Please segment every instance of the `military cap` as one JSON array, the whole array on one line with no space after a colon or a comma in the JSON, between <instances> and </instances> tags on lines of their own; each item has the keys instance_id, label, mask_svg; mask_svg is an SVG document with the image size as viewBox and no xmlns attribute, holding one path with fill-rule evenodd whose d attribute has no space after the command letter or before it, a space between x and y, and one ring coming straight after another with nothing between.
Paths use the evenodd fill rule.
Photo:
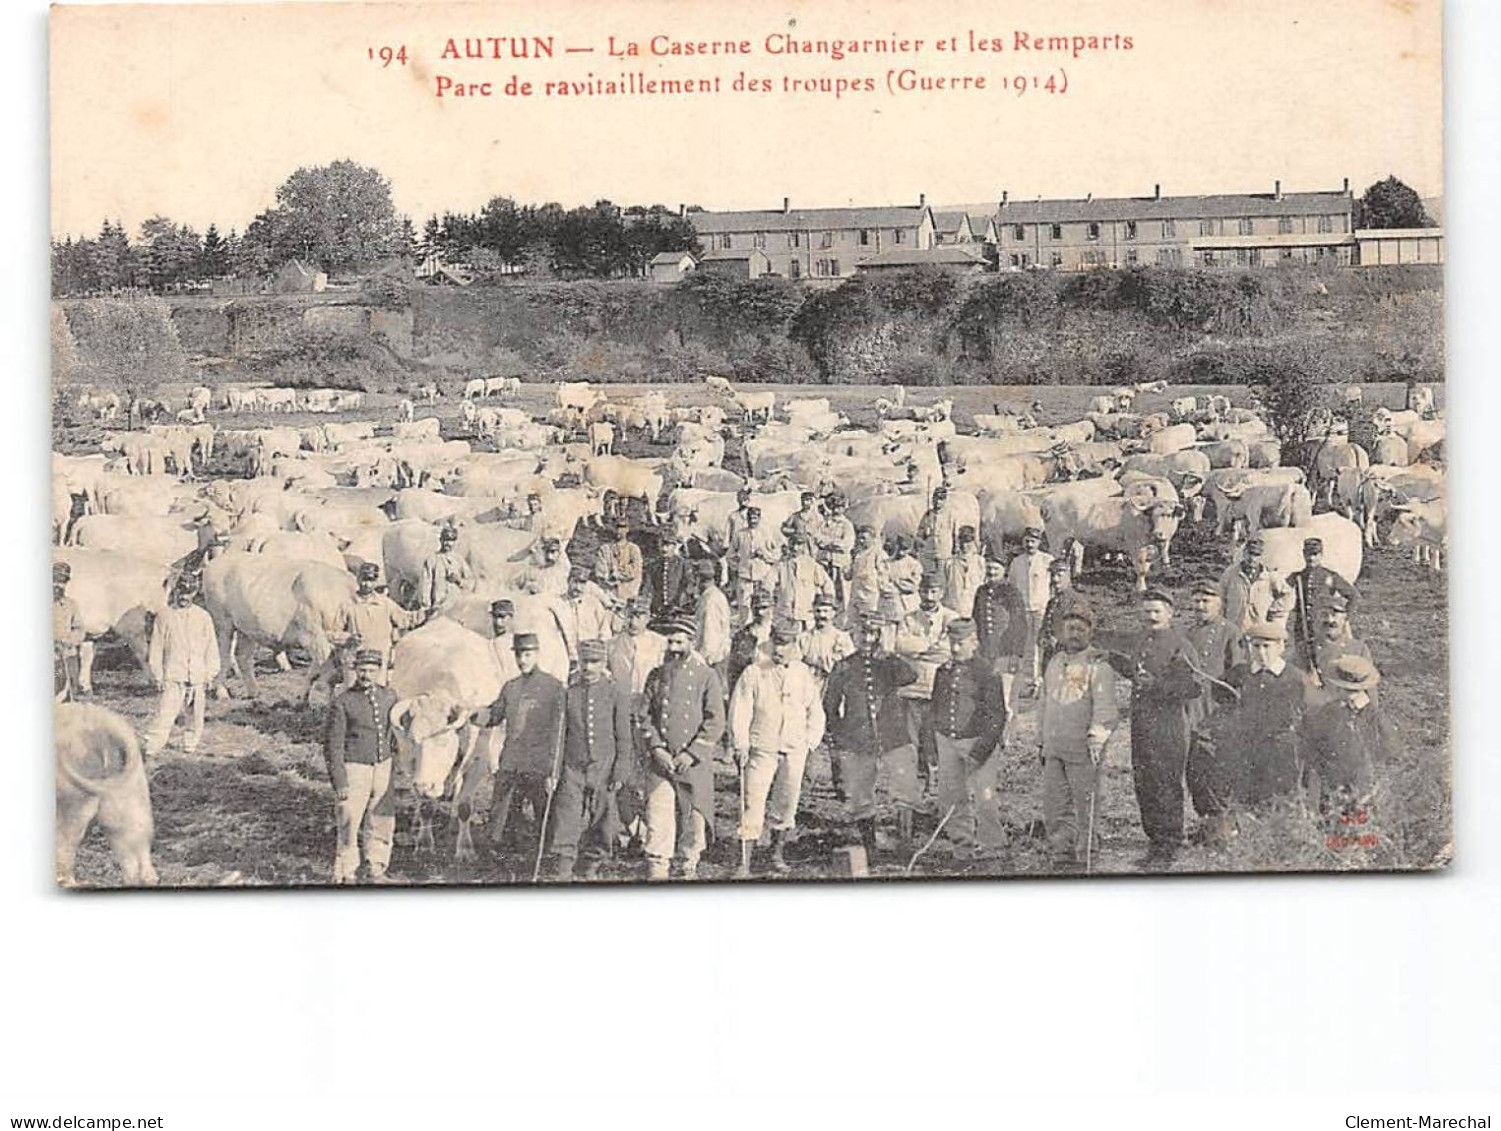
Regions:
<instances>
[{"instance_id":1,"label":"military cap","mask_svg":"<svg viewBox=\"0 0 1501 1131\"><path fill-rule=\"evenodd\" d=\"M513 651L518 653L524 651L535 651L539 650L538 636L534 633L515 633L513 640Z\"/></svg>"},{"instance_id":2,"label":"military cap","mask_svg":"<svg viewBox=\"0 0 1501 1131\"><path fill-rule=\"evenodd\" d=\"M1075 604L1060 616L1060 624L1071 620L1080 622L1091 628L1094 626L1094 616L1090 609L1082 604Z\"/></svg>"},{"instance_id":3,"label":"military cap","mask_svg":"<svg viewBox=\"0 0 1501 1131\"><path fill-rule=\"evenodd\" d=\"M52 567L52 579L54 583L61 583L69 581L71 577L71 568L69 564L65 562L55 562Z\"/></svg>"},{"instance_id":4,"label":"military cap","mask_svg":"<svg viewBox=\"0 0 1501 1131\"><path fill-rule=\"evenodd\" d=\"M1350 605L1350 600L1344 592L1335 591L1328 596L1326 608L1343 613L1349 611Z\"/></svg>"},{"instance_id":5,"label":"military cap","mask_svg":"<svg viewBox=\"0 0 1501 1131\"><path fill-rule=\"evenodd\" d=\"M515 606L513 600L502 598L492 602L489 609L491 616L506 615L513 615L515 611Z\"/></svg>"},{"instance_id":6,"label":"military cap","mask_svg":"<svg viewBox=\"0 0 1501 1131\"><path fill-rule=\"evenodd\" d=\"M717 559L712 557L702 557L697 559L693 562L695 570L698 574L718 577L719 563Z\"/></svg>"},{"instance_id":7,"label":"military cap","mask_svg":"<svg viewBox=\"0 0 1501 1131\"><path fill-rule=\"evenodd\" d=\"M1217 580L1210 578L1204 578L1197 581L1194 585L1192 591L1194 595L1201 595L1218 597L1222 595Z\"/></svg>"},{"instance_id":8,"label":"military cap","mask_svg":"<svg viewBox=\"0 0 1501 1131\"><path fill-rule=\"evenodd\" d=\"M783 644L794 643L799 639L800 631L798 626L790 622L779 622L773 626L771 633L771 640L773 644Z\"/></svg>"},{"instance_id":9,"label":"military cap","mask_svg":"<svg viewBox=\"0 0 1501 1131\"><path fill-rule=\"evenodd\" d=\"M1072 573L1072 567L1067 558L1057 558L1051 564L1049 568L1051 573Z\"/></svg>"},{"instance_id":10,"label":"military cap","mask_svg":"<svg viewBox=\"0 0 1501 1131\"><path fill-rule=\"evenodd\" d=\"M873 632L880 633L894 621L879 612L872 612L861 618L860 624L861 630L867 633Z\"/></svg>"},{"instance_id":11,"label":"military cap","mask_svg":"<svg viewBox=\"0 0 1501 1131\"><path fill-rule=\"evenodd\" d=\"M561 547L561 540L555 536L548 536L543 538L541 544L543 549L557 549Z\"/></svg>"},{"instance_id":12,"label":"military cap","mask_svg":"<svg viewBox=\"0 0 1501 1131\"><path fill-rule=\"evenodd\" d=\"M646 614L650 612L650 606L648 601L639 597L629 599L624 602L623 609L627 615Z\"/></svg>"},{"instance_id":13,"label":"military cap","mask_svg":"<svg viewBox=\"0 0 1501 1131\"><path fill-rule=\"evenodd\" d=\"M960 542L973 542L976 538L976 531L974 527L966 525L958 527L957 534L957 540Z\"/></svg>"},{"instance_id":14,"label":"military cap","mask_svg":"<svg viewBox=\"0 0 1501 1131\"><path fill-rule=\"evenodd\" d=\"M669 617L658 622L652 626L654 631L665 637L677 635L686 635L691 636L695 635L695 625L684 617Z\"/></svg>"},{"instance_id":15,"label":"military cap","mask_svg":"<svg viewBox=\"0 0 1501 1131\"><path fill-rule=\"evenodd\" d=\"M445 542L456 541L459 535L458 530L454 527L450 525L446 525L440 528L439 535L440 542Z\"/></svg>"},{"instance_id":16,"label":"military cap","mask_svg":"<svg viewBox=\"0 0 1501 1131\"><path fill-rule=\"evenodd\" d=\"M814 500L817 497L815 492L811 490L804 490L800 492L800 501L804 503Z\"/></svg>"},{"instance_id":17,"label":"military cap","mask_svg":"<svg viewBox=\"0 0 1501 1131\"><path fill-rule=\"evenodd\" d=\"M742 497L748 497L752 495L753 491L751 487L747 485L743 485L736 490L737 498Z\"/></svg>"},{"instance_id":18,"label":"military cap","mask_svg":"<svg viewBox=\"0 0 1501 1131\"><path fill-rule=\"evenodd\" d=\"M943 589L947 585L944 579L940 574L930 572L923 575L920 585L920 589Z\"/></svg>"},{"instance_id":19,"label":"military cap","mask_svg":"<svg viewBox=\"0 0 1501 1131\"><path fill-rule=\"evenodd\" d=\"M676 546L681 545L683 541L680 535L670 530L660 535L659 544L664 547L669 545Z\"/></svg>"},{"instance_id":20,"label":"military cap","mask_svg":"<svg viewBox=\"0 0 1501 1131\"><path fill-rule=\"evenodd\" d=\"M535 500L539 502L541 501L541 496L537 491L528 492L527 499L528 502Z\"/></svg>"},{"instance_id":21,"label":"military cap","mask_svg":"<svg viewBox=\"0 0 1501 1131\"><path fill-rule=\"evenodd\" d=\"M836 490L829 494L826 501L829 509L841 509L847 506L847 499L844 493Z\"/></svg>"},{"instance_id":22,"label":"military cap","mask_svg":"<svg viewBox=\"0 0 1501 1131\"><path fill-rule=\"evenodd\" d=\"M1249 641L1285 641L1286 635L1283 625L1279 622L1263 622L1253 622L1244 631L1244 636Z\"/></svg>"},{"instance_id":23,"label":"military cap","mask_svg":"<svg viewBox=\"0 0 1501 1131\"><path fill-rule=\"evenodd\" d=\"M761 514L761 508L754 506L748 506L746 509L747 516L754 514L758 516Z\"/></svg>"},{"instance_id":24,"label":"military cap","mask_svg":"<svg viewBox=\"0 0 1501 1131\"><path fill-rule=\"evenodd\" d=\"M763 589L752 594L750 603L753 608L764 608L771 607L774 603L774 597L770 592Z\"/></svg>"},{"instance_id":25,"label":"military cap","mask_svg":"<svg viewBox=\"0 0 1501 1131\"><path fill-rule=\"evenodd\" d=\"M974 620L970 618L957 618L949 623L947 631L952 640L959 641L974 638L977 634L976 626Z\"/></svg>"},{"instance_id":26,"label":"military cap","mask_svg":"<svg viewBox=\"0 0 1501 1131\"><path fill-rule=\"evenodd\" d=\"M175 580L172 587L174 592L196 592L200 587L200 580L198 574L187 572L183 572Z\"/></svg>"},{"instance_id":27,"label":"military cap","mask_svg":"<svg viewBox=\"0 0 1501 1131\"><path fill-rule=\"evenodd\" d=\"M1152 601L1161 602L1170 606L1175 606L1175 599L1171 592L1161 587L1152 587L1141 594L1140 601L1144 603Z\"/></svg>"},{"instance_id":28,"label":"military cap","mask_svg":"<svg viewBox=\"0 0 1501 1131\"><path fill-rule=\"evenodd\" d=\"M580 660L602 660L606 658L607 648L604 641L596 639L582 640L578 645L578 652Z\"/></svg>"},{"instance_id":29,"label":"military cap","mask_svg":"<svg viewBox=\"0 0 1501 1131\"><path fill-rule=\"evenodd\" d=\"M1039 527L1030 525L1023 529L1023 538L1034 537L1040 539L1043 537L1044 533L1043 529Z\"/></svg>"},{"instance_id":30,"label":"military cap","mask_svg":"<svg viewBox=\"0 0 1501 1131\"><path fill-rule=\"evenodd\" d=\"M384 665L384 656L379 650L361 648L354 655L354 666L359 667L372 666L379 667Z\"/></svg>"},{"instance_id":31,"label":"military cap","mask_svg":"<svg viewBox=\"0 0 1501 1131\"><path fill-rule=\"evenodd\" d=\"M1318 537L1309 537L1304 540L1302 548L1305 554L1310 553L1321 553L1325 547L1322 539Z\"/></svg>"},{"instance_id":32,"label":"military cap","mask_svg":"<svg viewBox=\"0 0 1501 1131\"><path fill-rule=\"evenodd\" d=\"M628 518L624 514L616 516L612 526L617 530L622 529L629 529L630 524Z\"/></svg>"},{"instance_id":33,"label":"military cap","mask_svg":"<svg viewBox=\"0 0 1501 1131\"><path fill-rule=\"evenodd\" d=\"M379 567L376 563L370 562L361 562L357 569L357 577L362 580L368 579L373 581L379 577Z\"/></svg>"},{"instance_id":34,"label":"military cap","mask_svg":"<svg viewBox=\"0 0 1501 1131\"><path fill-rule=\"evenodd\" d=\"M1371 661L1357 654L1347 654L1337 658L1331 669L1325 676L1326 681L1331 685L1348 690L1370 690L1380 682L1381 677L1379 672Z\"/></svg>"}]
</instances>

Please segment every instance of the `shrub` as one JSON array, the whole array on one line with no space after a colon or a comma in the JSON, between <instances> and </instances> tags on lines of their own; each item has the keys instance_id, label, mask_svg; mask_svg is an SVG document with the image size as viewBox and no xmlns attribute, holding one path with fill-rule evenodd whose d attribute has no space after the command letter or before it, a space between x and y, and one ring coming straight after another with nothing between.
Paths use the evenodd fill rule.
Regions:
<instances>
[{"instance_id":1,"label":"shrub","mask_svg":"<svg viewBox=\"0 0 1501 1131\"><path fill-rule=\"evenodd\" d=\"M130 403L151 393L159 384L181 379L187 363L171 319L169 305L155 297L121 299L98 298L73 301L66 308L66 322L73 341L79 379L115 389Z\"/></svg>"}]
</instances>

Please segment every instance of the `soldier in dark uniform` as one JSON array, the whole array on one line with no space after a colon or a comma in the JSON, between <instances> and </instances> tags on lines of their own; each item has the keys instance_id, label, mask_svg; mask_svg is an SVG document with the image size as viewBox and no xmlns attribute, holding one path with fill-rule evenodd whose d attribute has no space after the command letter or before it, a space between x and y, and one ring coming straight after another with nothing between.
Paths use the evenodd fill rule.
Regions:
<instances>
[{"instance_id":1,"label":"soldier in dark uniform","mask_svg":"<svg viewBox=\"0 0 1501 1131\"><path fill-rule=\"evenodd\" d=\"M924 742L932 749L938 770L938 802L941 811L953 811L947 830L958 851L976 857L994 856L1005 846L1005 833L999 818L997 782L1000 759L994 756L1000 746L1007 715L999 677L991 666L978 655L978 640L973 620L961 617L947 625L952 656L936 671Z\"/></svg>"},{"instance_id":2,"label":"soldier in dark uniform","mask_svg":"<svg viewBox=\"0 0 1501 1131\"><path fill-rule=\"evenodd\" d=\"M1319 632L1314 644L1312 667L1308 671L1316 687L1323 687L1322 673L1327 673L1342 656L1357 655L1368 661L1374 661L1368 644L1353 635L1349 625L1349 602L1343 594L1336 592L1330 596L1322 611ZM1335 696L1327 691L1316 697L1322 701Z\"/></svg>"},{"instance_id":3,"label":"soldier in dark uniform","mask_svg":"<svg viewBox=\"0 0 1501 1131\"><path fill-rule=\"evenodd\" d=\"M1140 865L1154 869L1168 867L1181 847L1184 819L1184 777L1192 726L1196 720L1202 689L1195 671L1199 662L1192 645L1173 624L1174 598L1165 589L1151 588L1140 597L1145 634L1132 656L1112 652L1110 659L1117 672L1131 681L1131 740L1133 781L1144 831L1151 847Z\"/></svg>"},{"instance_id":4,"label":"soldier in dark uniform","mask_svg":"<svg viewBox=\"0 0 1501 1131\"><path fill-rule=\"evenodd\" d=\"M975 595L973 615L979 641L980 654L1000 674L1006 703L1012 704L1012 685L1026 641L1027 619L1020 592L1006 579L1006 562L996 552L987 555L986 566L987 578Z\"/></svg>"},{"instance_id":5,"label":"soldier in dark uniform","mask_svg":"<svg viewBox=\"0 0 1501 1131\"><path fill-rule=\"evenodd\" d=\"M697 590L692 562L683 555L681 539L675 534L667 532L660 541L660 556L645 570L645 587L649 596L651 615L659 619L692 613Z\"/></svg>"},{"instance_id":6,"label":"soldier in dark uniform","mask_svg":"<svg viewBox=\"0 0 1501 1131\"><path fill-rule=\"evenodd\" d=\"M1051 577L1053 594L1044 613L1039 631L1038 644L1040 655L1039 670L1045 670L1048 662L1059 647L1059 631L1063 618L1083 606L1083 598L1073 586L1072 568L1067 558L1059 558L1051 563L1049 570Z\"/></svg>"},{"instance_id":7,"label":"soldier in dark uniform","mask_svg":"<svg viewBox=\"0 0 1501 1131\"><path fill-rule=\"evenodd\" d=\"M1231 748L1217 746L1215 739L1220 729L1217 714L1225 704L1234 703L1234 693L1227 687L1207 682L1192 736L1185 778L1195 812L1201 818L1200 834L1211 843L1222 841L1231 831L1226 809L1234 789ZM1222 601L1218 579L1210 578L1197 582L1192 591L1194 616L1184 631L1197 656L1201 672L1215 680L1225 680L1226 673L1248 660L1243 634L1221 614Z\"/></svg>"},{"instance_id":8,"label":"soldier in dark uniform","mask_svg":"<svg viewBox=\"0 0 1501 1131\"><path fill-rule=\"evenodd\" d=\"M750 598L751 620L734 634L726 664L727 681L726 686L727 693L732 691L742 672L759 658L770 655L770 639L772 624L771 611L774 605L774 597L768 590L758 589Z\"/></svg>"},{"instance_id":9,"label":"soldier in dark uniform","mask_svg":"<svg viewBox=\"0 0 1501 1131\"><path fill-rule=\"evenodd\" d=\"M836 781L848 809L849 819L856 824L869 860L874 861L877 849L875 791L878 768L885 767L888 793L897 806L900 835L905 843L912 839L912 814L920 801L916 749L910 742L904 702L894 693L916 681L918 675L906 661L882 651L885 621L874 613L861 623L859 652L838 661L830 672L823 695L827 742L837 768Z\"/></svg>"},{"instance_id":10,"label":"soldier in dark uniform","mask_svg":"<svg viewBox=\"0 0 1501 1131\"><path fill-rule=\"evenodd\" d=\"M337 844L333 868L334 884L352 883L357 880L362 852L369 882L385 883L395 828L395 800L391 785L393 738L390 714L396 702L394 693L377 680L385 659L379 650L365 649L355 655L355 684L333 698L326 715L324 753L336 802Z\"/></svg>"},{"instance_id":11,"label":"soldier in dark uniform","mask_svg":"<svg viewBox=\"0 0 1501 1131\"><path fill-rule=\"evenodd\" d=\"M1296 795L1302 780L1301 730L1310 687L1304 671L1289 664L1285 658L1286 638L1283 626L1276 622L1253 624L1245 633L1250 661L1229 671L1227 680L1239 689L1239 702L1227 727L1234 782L1233 795L1238 804L1255 809L1278 798Z\"/></svg>"},{"instance_id":12,"label":"soldier in dark uniform","mask_svg":"<svg viewBox=\"0 0 1501 1131\"><path fill-rule=\"evenodd\" d=\"M606 645L600 640L586 640L579 643L580 669L570 680L567 690L562 763L552 808L548 842L551 877L565 881L571 879L582 847L581 879L592 879L602 861L608 858L621 825L616 803L621 788L633 780L633 762L630 691L617 685L606 672Z\"/></svg>"},{"instance_id":13,"label":"soldier in dark uniform","mask_svg":"<svg viewBox=\"0 0 1501 1131\"><path fill-rule=\"evenodd\" d=\"M1321 538L1306 538L1303 544L1304 568L1290 575L1288 582L1295 596L1296 603L1289 621L1298 664L1313 675L1318 673L1317 642L1323 631L1323 612L1335 595L1342 596L1347 610L1353 609L1357 599L1356 589L1340 575L1321 564L1324 546Z\"/></svg>"}]
</instances>

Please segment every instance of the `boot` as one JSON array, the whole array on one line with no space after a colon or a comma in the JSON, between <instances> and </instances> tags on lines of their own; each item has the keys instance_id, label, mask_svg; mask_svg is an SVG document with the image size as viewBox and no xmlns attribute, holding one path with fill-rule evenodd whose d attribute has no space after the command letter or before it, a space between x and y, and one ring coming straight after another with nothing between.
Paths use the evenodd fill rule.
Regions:
<instances>
[{"instance_id":1,"label":"boot","mask_svg":"<svg viewBox=\"0 0 1501 1131\"><path fill-rule=\"evenodd\" d=\"M898 812L898 826L900 839L903 845L910 845L913 840L913 828L914 814L912 810L902 807Z\"/></svg>"},{"instance_id":2,"label":"boot","mask_svg":"<svg viewBox=\"0 0 1501 1131\"><path fill-rule=\"evenodd\" d=\"M771 834L771 855L770 866L772 871L779 874L786 874L792 871L784 856L786 834L784 830L773 830Z\"/></svg>"},{"instance_id":3,"label":"boot","mask_svg":"<svg viewBox=\"0 0 1501 1131\"><path fill-rule=\"evenodd\" d=\"M860 839L865 849L868 865L874 867L877 855L876 821L874 817L860 819L858 824Z\"/></svg>"}]
</instances>

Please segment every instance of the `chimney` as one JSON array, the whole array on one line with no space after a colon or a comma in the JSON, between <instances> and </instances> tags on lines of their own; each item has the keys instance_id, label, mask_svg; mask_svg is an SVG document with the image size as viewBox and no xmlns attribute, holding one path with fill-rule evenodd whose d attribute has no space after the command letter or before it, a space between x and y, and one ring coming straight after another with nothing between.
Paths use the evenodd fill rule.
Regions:
<instances>
[{"instance_id":1,"label":"chimney","mask_svg":"<svg viewBox=\"0 0 1501 1131\"><path fill-rule=\"evenodd\" d=\"M1160 201L1161 197L1161 185L1159 183L1154 185L1154 194L1153 199Z\"/></svg>"},{"instance_id":2,"label":"chimney","mask_svg":"<svg viewBox=\"0 0 1501 1131\"><path fill-rule=\"evenodd\" d=\"M1085 203L1092 203L1092 191L1086 194Z\"/></svg>"},{"instance_id":3,"label":"chimney","mask_svg":"<svg viewBox=\"0 0 1501 1131\"><path fill-rule=\"evenodd\" d=\"M1274 181L1274 200L1280 202L1283 200L1282 186L1280 179Z\"/></svg>"},{"instance_id":4,"label":"chimney","mask_svg":"<svg viewBox=\"0 0 1501 1131\"><path fill-rule=\"evenodd\" d=\"M686 204L680 202L679 207L679 217L682 218L686 217Z\"/></svg>"},{"instance_id":5,"label":"chimney","mask_svg":"<svg viewBox=\"0 0 1501 1131\"><path fill-rule=\"evenodd\" d=\"M790 213L790 198L785 196L783 199L782 210L784 214Z\"/></svg>"},{"instance_id":6,"label":"chimney","mask_svg":"<svg viewBox=\"0 0 1501 1131\"><path fill-rule=\"evenodd\" d=\"M926 206L926 197L925 193L919 193L919 200L918 205L920 208Z\"/></svg>"},{"instance_id":7,"label":"chimney","mask_svg":"<svg viewBox=\"0 0 1501 1131\"><path fill-rule=\"evenodd\" d=\"M1343 178L1343 191L1348 194L1350 190L1350 184L1349 179L1347 176Z\"/></svg>"},{"instance_id":8,"label":"chimney","mask_svg":"<svg viewBox=\"0 0 1501 1131\"><path fill-rule=\"evenodd\" d=\"M1003 189L1000 200L1000 207L1003 208L1007 205L1009 197L1008 191Z\"/></svg>"}]
</instances>

